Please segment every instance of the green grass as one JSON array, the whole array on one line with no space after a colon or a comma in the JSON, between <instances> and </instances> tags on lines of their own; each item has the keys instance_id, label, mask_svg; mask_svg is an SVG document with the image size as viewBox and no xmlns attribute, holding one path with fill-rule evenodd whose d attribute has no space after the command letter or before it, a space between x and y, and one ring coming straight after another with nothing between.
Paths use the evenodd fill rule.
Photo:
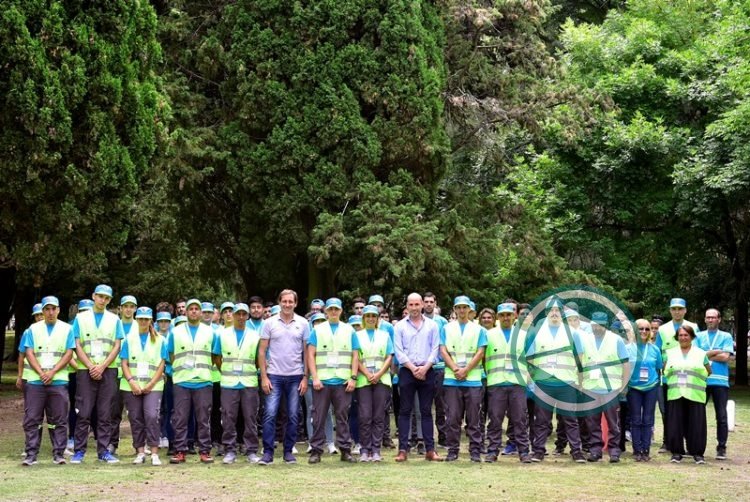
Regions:
<instances>
[{"instance_id":1,"label":"green grass","mask_svg":"<svg viewBox=\"0 0 750 502\"><path fill-rule=\"evenodd\" d=\"M23 406L18 392L13 388L15 365L7 365L0 389L0 500L112 500L116 499L187 500L314 500L322 499L441 500L639 500L729 500L750 499L750 474L748 470L750 447L750 389L733 389L731 397L737 401L737 426L729 437L729 461L714 461L715 433L712 405L708 406L709 437L705 466L698 466L686 461L679 465L671 464L667 455L657 455L653 449L654 460L648 464L635 463L628 453L618 465L603 463L579 465L569 459L549 457L541 464L521 465L516 458L503 457L496 464L471 464L466 453L454 464L435 464L413 457L403 466L392 462L395 452L386 450L386 461L379 465L367 464L347 465L338 461L338 457L328 456L317 466L307 466L305 455L298 455L300 462L297 466L285 466L278 458L274 466L262 467L240 462L232 466L199 464L196 456L189 456L187 464L178 466L165 465L159 468L130 465L129 438L122 440L121 464L110 466L96 463L90 454L83 465L55 466L51 464L49 441L45 434L39 465L23 469L20 464L24 441L21 423ZM657 437L661 438L660 419L657 411Z\"/></svg>"}]
</instances>

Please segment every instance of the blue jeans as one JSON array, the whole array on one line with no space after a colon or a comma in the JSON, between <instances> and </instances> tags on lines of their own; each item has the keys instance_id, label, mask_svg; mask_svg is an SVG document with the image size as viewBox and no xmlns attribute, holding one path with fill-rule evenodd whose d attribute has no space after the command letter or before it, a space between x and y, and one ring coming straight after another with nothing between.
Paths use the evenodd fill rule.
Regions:
<instances>
[{"instance_id":1,"label":"blue jeans","mask_svg":"<svg viewBox=\"0 0 750 502\"><path fill-rule=\"evenodd\" d=\"M268 374L272 387L270 394L265 397L265 410L263 420L263 441L264 453L269 452L273 455L276 429L276 419L281 399L286 399L288 419L288 423L286 427L284 441L284 453L291 452L296 442L299 417L299 397L298 387L304 375L281 376Z\"/></svg>"},{"instance_id":2,"label":"blue jeans","mask_svg":"<svg viewBox=\"0 0 750 502\"><path fill-rule=\"evenodd\" d=\"M627 399L630 412L630 425L634 452L648 454L650 447L655 416L655 409L660 388L658 385L649 390L643 391L632 388L628 388Z\"/></svg>"}]
</instances>

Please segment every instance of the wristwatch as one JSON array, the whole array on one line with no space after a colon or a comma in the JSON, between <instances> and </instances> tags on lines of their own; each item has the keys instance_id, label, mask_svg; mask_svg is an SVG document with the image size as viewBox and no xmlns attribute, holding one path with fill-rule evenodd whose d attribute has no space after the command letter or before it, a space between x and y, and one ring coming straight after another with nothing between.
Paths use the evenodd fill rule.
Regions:
<instances>
[{"instance_id":1,"label":"wristwatch","mask_svg":"<svg viewBox=\"0 0 750 502\"><path fill-rule=\"evenodd\" d=\"M356 381L357 379L357 375L352 374L351 376L351 380Z\"/></svg>"}]
</instances>

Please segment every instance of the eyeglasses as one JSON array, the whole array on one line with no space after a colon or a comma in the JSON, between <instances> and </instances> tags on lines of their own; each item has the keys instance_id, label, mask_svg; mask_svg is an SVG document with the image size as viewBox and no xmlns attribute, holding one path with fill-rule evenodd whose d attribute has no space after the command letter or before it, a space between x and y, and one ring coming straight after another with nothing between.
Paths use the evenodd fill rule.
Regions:
<instances>
[{"instance_id":1,"label":"eyeglasses","mask_svg":"<svg viewBox=\"0 0 750 502\"><path fill-rule=\"evenodd\" d=\"M649 327L638 327L639 331L651 331L651 328Z\"/></svg>"}]
</instances>

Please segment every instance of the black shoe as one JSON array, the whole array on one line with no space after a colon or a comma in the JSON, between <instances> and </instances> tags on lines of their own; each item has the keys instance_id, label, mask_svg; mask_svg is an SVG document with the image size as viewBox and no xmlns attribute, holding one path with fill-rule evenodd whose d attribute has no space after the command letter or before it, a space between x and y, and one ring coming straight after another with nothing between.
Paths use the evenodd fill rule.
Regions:
<instances>
[{"instance_id":1,"label":"black shoe","mask_svg":"<svg viewBox=\"0 0 750 502\"><path fill-rule=\"evenodd\" d=\"M316 464L321 462L321 456L320 452L314 451L310 454L308 461L309 464Z\"/></svg>"},{"instance_id":2,"label":"black shoe","mask_svg":"<svg viewBox=\"0 0 750 502\"><path fill-rule=\"evenodd\" d=\"M572 459L577 463L584 463L586 462L586 458L584 457L583 453L579 451L572 454Z\"/></svg>"},{"instance_id":3,"label":"black shoe","mask_svg":"<svg viewBox=\"0 0 750 502\"><path fill-rule=\"evenodd\" d=\"M544 460L544 453L536 452L531 456L531 461L536 463L541 462Z\"/></svg>"},{"instance_id":4,"label":"black shoe","mask_svg":"<svg viewBox=\"0 0 750 502\"><path fill-rule=\"evenodd\" d=\"M717 447L717 452L715 458L717 460L725 460L727 459L726 452L726 448L723 448L719 447L718 449Z\"/></svg>"},{"instance_id":5,"label":"black shoe","mask_svg":"<svg viewBox=\"0 0 750 502\"><path fill-rule=\"evenodd\" d=\"M635 462L642 462L643 460L642 454L638 452L637 451L634 455L634 458Z\"/></svg>"},{"instance_id":6,"label":"black shoe","mask_svg":"<svg viewBox=\"0 0 750 502\"><path fill-rule=\"evenodd\" d=\"M474 454L470 454L470 460L473 462L483 462L479 453L472 453Z\"/></svg>"},{"instance_id":7,"label":"black shoe","mask_svg":"<svg viewBox=\"0 0 750 502\"><path fill-rule=\"evenodd\" d=\"M682 455L674 454L676 455L672 455L671 460L672 463L680 463L682 460Z\"/></svg>"},{"instance_id":8,"label":"black shoe","mask_svg":"<svg viewBox=\"0 0 750 502\"><path fill-rule=\"evenodd\" d=\"M458 454L454 452L449 452L445 458L445 462L450 462L457 461L458 459Z\"/></svg>"},{"instance_id":9,"label":"black shoe","mask_svg":"<svg viewBox=\"0 0 750 502\"><path fill-rule=\"evenodd\" d=\"M619 463L620 461L620 457L617 455L613 455L615 456L610 456L609 462L612 463Z\"/></svg>"},{"instance_id":10,"label":"black shoe","mask_svg":"<svg viewBox=\"0 0 750 502\"><path fill-rule=\"evenodd\" d=\"M529 454L521 454L519 458L520 462L528 464L528 463L532 463L533 459L532 458Z\"/></svg>"},{"instance_id":11,"label":"black shoe","mask_svg":"<svg viewBox=\"0 0 750 502\"><path fill-rule=\"evenodd\" d=\"M188 447L186 453L189 454L193 455L197 454L194 444L188 444Z\"/></svg>"},{"instance_id":12,"label":"black shoe","mask_svg":"<svg viewBox=\"0 0 750 502\"><path fill-rule=\"evenodd\" d=\"M423 442L421 441L419 441L416 446L418 455L424 455L426 452L425 446Z\"/></svg>"},{"instance_id":13,"label":"black shoe","mask_svg":"<svg viewBox=\"0 0 750 502\"><path fill-rule=\"evenodd\" d=\"M384 448L388 448L391 449L395 448L395 444L394 443L390 437L383 439L382 445Z\"/></svg>"},{"instance_id":14,"label":"black shoe","mask_svg":"<svg viewBox=\"0 0 750 502\"><path fill-rule=\"evenodd\" d=\"M562 449L555 449L553 453L553 456L561 456L565 454L564 448Z\"/></svg>"},{"instance_id":15,"label":"black shoe","mask_svg":"<svg viewBox=\"0 0 750 502\"><path fill-rule=\"evenodd\" d=\"M353 457L350 450L348 449L341 448L340 460L343 462L348 462L353 463L357 461L353 458Z\"/></svg>"},{"instance_id":16,"label":"black shoe","mask_svg":"<svg viewBox=\"0 0 750 502\"><path fill-rule=\"evenodd\" d=\"M498 457L496 454L488 454L487 456L486 454L484 461L488 463L493 463L497 461Z\"/></svg>"},{"instance_id":17,"label":"black shoe","mask_svg":"<svg viewBox=\"0 0 750 502\"><path fill-rule=\"evenodd\" d=\"M599 462L602 458L602 456L600 455L595 455L591 454L587 459L588 462ZM573 456L574 460L575 458L575 453Z\"/></svg>"},{"instance_id":18,"label":"black shoe","mask_svg":"<svg viewBox=\"0 0 750 502\"><path fill-rule=\"evenodd\" d=\"M704 456L696 455L693 457L696 464L705 464Z\"/></svg>"}]
</instances>

